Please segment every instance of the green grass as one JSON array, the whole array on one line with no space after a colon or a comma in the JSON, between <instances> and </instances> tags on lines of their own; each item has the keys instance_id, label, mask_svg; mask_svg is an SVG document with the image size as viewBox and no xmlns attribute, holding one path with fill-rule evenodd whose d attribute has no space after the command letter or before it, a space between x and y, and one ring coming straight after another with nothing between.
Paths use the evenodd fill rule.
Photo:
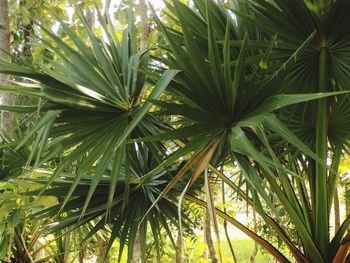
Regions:
<instances>
[{"instance_id":1,"label":"green grass","mask_svg":"<svg viewBox=\"0 0 350 263\"><path fill-rule=\"evenodd\" d=\"M255 245L253 240L247 240L232 240L232 242L233 248L237 258L238 262L250 262L250 258L253 253ZM254 260L255 263L263 263L272 262L272 257L266 253L265 254L259 246L258 247L258 252ZM234 262L230 251L229 246L227 241L223 241L221 245L223 253L223 262Z\"/></svg>"},{"instance_id":2,"label":"green grass","mask_svg":"<svg viewBox=\"0 0 350 263\"><path fill-rule=\"evenodd\" d=\"M193 262L204 263L211 262L209 254L207 252L207 247L205 241L197 241L191 244L187 243L184 248L185 252L184 262L192 263ZM238 262L243 263L250 262L250 258L253 253L255 244L253 240L245 239L240 240L232 240L233 248L237 258ZM222 255L222 262L227 263L234 263L232 256L227 240L223 240L220 244ZM258 252L254 260L255 263L270 263L274 259L270 255L266 253L258 245ZM217 257L219 257L218 249L217 250ZM216 249L219 246L215 243ZM208 258L205 256L208 255Z\"/></svg>"},{"instance_id":3,"label":"green grass","mask_svg":"<svg viewBox=\"0 0 350 263\"><path fill-rule=\"evenodd\" d=\"M197 240L188 240L187 238L184 248L183 263L207 263L211 262L210 257L207 251L207 247L200 234ZM238 261L238 263L250 263L250 258L254 250L255 245L253 240L245 239L240 240L232 240L233 247ZM223 240L220 244L221 244L222 260L223 263L234 263L230 249L227 240ZM175 262L175 255L176 253L173 247L169 243L164 247L166 252L161 258L161 262L171 263ZM254 260L254 263L268 263L273 262L273 257L268 254L258 247L258 252ZM114 262L117 257L117 251L112 248L110 262ZM157 261L153 250L153 255L148 258L146 262L151 263L155 262ZM126 251L124 251L122 262L126 262ZM217 257L219 257L218 250L216 249L217 252ZM217 242L215 247L217 248Z\"/></svg>"}]
</instances>

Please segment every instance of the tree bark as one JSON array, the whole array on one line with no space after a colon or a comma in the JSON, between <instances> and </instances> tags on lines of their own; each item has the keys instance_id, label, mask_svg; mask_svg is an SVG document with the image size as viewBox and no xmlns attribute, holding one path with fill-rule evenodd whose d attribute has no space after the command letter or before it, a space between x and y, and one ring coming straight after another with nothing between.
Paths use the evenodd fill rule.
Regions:
<instances>
[{"instance_id":1,"label":"tree bark","mask_svg":"<svg viewBox=\"0 0 350 263\"><path fill-rule=\"evenodd\" d=\"M182 263L182 242L181 238L180 231L179 231L177 239L176 248L176 258L175 262L178 263Z\"/></svg>"},{"instance_id":2,"label":"tree bark","mask_svg":"<svg viewBox=\"0 0 350 263\"><path fill-rule=\"evenodd\" d=\"M257 242L253 242L255 243L254 250L250 258L250 262L253 263L254 263L255 259L256 255L257 257L258 251L258 246ZM254 208L253 210L253 214L254 228L254 232L257 233L257 224L256 219L257 221L256 216L256 212Z\"/></svg>"},{"instance_id":3,"label":"tree bark","mask_svg":"<svg viewBox=\"0 0 350 263\"><path fill-rule=\"evenodd\" d=\"M0 54L0 58L7 61L9 60L9 57L7 53L9 53L10 49L10 39L9 24L8 11L8 7L7 0L3 0L1 1L0 2L0 43L1 47ZM3 76L0 76L1 80L3 79Z\"/></svg>"},{"instance_id":4,"label":"tree bark","mask_svg":"<svg viewBox=\"0 0 350 263\"><path fill-rule=\"evenodd\" d=\"M145 0L140 0L139 2L141 21L141 26L140 45L140 49L141 51L145 50L148 46L148 26L149 28L147 13L147 6ZM136 236L134 246L134 250L132 262L134 263L141 262L141 245L140 230L138 230Z\"/></svg>"},{"instance_id":5,"label":"tree bark","mask_svg":"<svg viewBox=\"0 0 350 263\"><path fill-rule=\"evenodd\" d=\"M140 46L140 51L145 51L143 50L147 49L149 40L148 36L149 24L147 13L147 8L146 1L144 0L139 0L139 5L141 21L141 25ZM142 255L141 248L141 241L140 230L138 229L135 240L134 245L134 249L133 254L132 263L136 263L141 262ZM140 100L144 93L146 86L147 85L145 85L142 90L138 100ZM110 1L106 1L106 8L108 8L110 4Z\"/></svg>"},{"instance_id":6,"label":"tree bark","mask_svg":"<svg viewBox=\"0 0 350 263\"><path fill-rule=\"evenodd\" d=\"M214 245L211 234L211 229L210 225L211 225L209 212L207 208L206 210L205 221L204 231L205 229L205 240L208 247L209 253L211 260L213 263L217 263L218 261L217 256L216 258L216 253Z\"/></svg>"},{"instance_id":7,"label":"tree bark","mask_svg":"<svg viewBox=\"0 0 350 263\"><path fill-rule=\"evenodd\" d=\"M132 263L140 263L141 261L142 254L141 249L141 242L140 229L138 229L136 233L135 242L134 240L133 249L133 256L131 260Z\"/></svg>"},{"instance_id":8,"label":"tree bark","mask_svg":"<svg viewBox=\"0 0 350 263\"><path fill-rule=\"evenodd\" d=\"M142 51L148 48L149 42L149 21L147 11L148 10L147 5L145 0L139 0L139 4L141 21L141 25L140 44L140 50Z\"/></svg>"},{"instance_id":9,"label":"tree bark","mask_svg":"<svg viewBox=\"0 0 350 263\"><path fill-rule=\"evenodd\" d=\"M1 0L0 3L0 59L2 60L9 61L10 45L9 17L8 14L8 4L7 0ZM9 130L10 124L12 120L13 116L8 112L1 111L1 122L0 126L2 129ZM1 97L1 104L12 105L14 100L13 97L8 94L2 92ZM9 77L8 75L0 74L0 85L4 85L8 81Z\"/></svg>"}]
</instances>

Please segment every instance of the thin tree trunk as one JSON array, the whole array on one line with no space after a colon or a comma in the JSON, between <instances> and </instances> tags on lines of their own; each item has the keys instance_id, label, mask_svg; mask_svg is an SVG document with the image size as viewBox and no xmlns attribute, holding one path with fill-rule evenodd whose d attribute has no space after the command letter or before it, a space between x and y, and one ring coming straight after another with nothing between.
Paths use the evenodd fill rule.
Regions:
<instances>
[{"instance_id":1,"label":"thin tree trunk","mask_svg":"<svg viewBox=\"0 0 350 263\"><path fill-rule=\"evenodd\" d=\"M8 54L5 54L10 52L10 39L9 24L8 11L8 7L7 0L1 0L0 3L0 48L1 46L0 53L0 58L7 61L10 59L9 58ZM5 76L0 76L0 79L3 80Z\"/></svg>"},{"instance_id":2,"label":"thin tree trunk","mask_svg":"<svg viewBox=\"0 0 350 263\"><path fill-rule=\"evenodd\" d=\"M218 261L217 256L216 258L216 253L214 245L211 234L211 229L210 225L211 225L209 212L207 208L206 210L205 219L205 228L204 226L205 233L205 240L208 247L210 257L213 263L217 263Z\"/></svg>"},{"instance_id":3,"label":"thin tree trunk","mask_svg":"<svg viewBox=\"0 0 350 263\"><path fill-rule=\"evenodd\" d=\"M2 60L9 61L10 45L10 36L9 25L8 8L8 4L7 0L1 0L0 3L0 59ZM8 112L1 111L1 122L0 127L8 131L10 129L10 125L13 115ZM1 96L1 104L12 105L14 100L9 94L3 93ZM10 76L0 74L0 83L1 85L5 84L8 80Z\"/></svg>"},{"instance_id":4,"label":"thin tree trunk","mask_svg":"<svg viewBox=\"0 0 350 263\"><path fill-rule=\"evenodd\" d=\"M149 44L149 24L148 13L147 15L148 8L146 2L146 0L139 0L139 4L138 6L140 10L141 25L140 44L140 51L144 51L148 48ZM145 94L147 89L147 85L144 85L144 86L141 91L138 99L138 103L140 103L141 99L143 98Z\"/></svg>"},{"instance_id":5,"label":"thin tree trunk","mask_svg":"<svg viewBox=\"0 0 350 263\"><path fill-rule=\"evenodd\" d=\"M147 6L145 0L139 0L139 5L141 21L141 25L140 46L140 50L143 51L147 49L149 40L148 34L149 24L147 13ZM132 262L135 263L137 262L141 262L142 255L141 246L141 241L140 230L138 229L135 240L134 245L134 249ZM142 90L138 100L140 100L145 91L146 85L145 85ZM106 1L106 6L110 6L110 1Z\"/></svg>"},{"instance_id":6,"label":"thin tree trunk","mask_svg":"<svg viewBox=\"0 0 350 263\"><path fill-rule=\"evenodd\" d=\"M176 251L176 263L182 263L182 242L180 232L180 230L177 238Z\"/></svg>"},{"instance_id":7,"label":"thin tree trunk","mask_svg":"<svg viewBox=\"0 0 350 263\"><path fill-rule=\"evenodd\" d=\"M140 44L140 50L142 51L148 48L149 42L149 21L147 11L147 5L145 0L139 0L140 15L141 21L141 25Z\"/></svg>"},{"instance_id":8,"label":"thin tree trunk","mask_svg":"<svg viewBox=\"0 0 350 263\"><path fill-rule=\"evenodd\" d=\"M131 260L132 263L140 263L141 261L142 254L141 249L141 241L140 230L138 229L136 233L136 235L134 243L133 252L133 256Z\"/></svg>"},{"instance_id":9,"label":"thin tree trunk","mask_svg":"<svg viewBox=\"0 0 350 263\"><path fill-rule=\"evenodd\" d=\"M335 232L336 234L340 227L340 208L339 199L339 195L337 187L335 188L334 197L334 215Z\"/></svg>"},{"instance_id":10,"label":"thin tree trunk","mask_svg":"<svg viewBox=\"0 0 350 263\"><path fill-rule=\"evenodd\" d=\"M255 243L254 250L251 256L250 257L250 262L253 263L254 263L255 257L257 256L258 250L258 246L257 242L253 242ZM255 209L253 209L253 215L254 229L255 234L257 231L256 213Z\"/></svg>"},{"instance_id":11,"label":"thin tree trunk","mask_svg":"<svg viewBox=\"0 0 350 263\"><path fill-rule=\"evenodd\" d=\"M229 246L232 256L234 263L237 263L237 259L234 251L233 246L230 239L227 226L227 222L228 221L224 220L223 224L226 238L229 245ZM225 185L223 180L222 182L222 200L224 208L224 213L226 213L225 200Z\"/></svg>"}]
</instances>

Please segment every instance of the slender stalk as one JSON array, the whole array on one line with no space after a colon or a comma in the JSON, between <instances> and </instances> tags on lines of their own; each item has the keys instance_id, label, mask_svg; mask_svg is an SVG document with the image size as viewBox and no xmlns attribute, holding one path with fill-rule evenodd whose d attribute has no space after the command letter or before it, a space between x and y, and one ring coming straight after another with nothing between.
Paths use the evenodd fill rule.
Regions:
<instances>
[{"instance_id":1,"label":"slender stalk","mask_svg":"<svg viewBox=\"0 0 350 263\"><path fill-rule=\"evenodd\" d=\"M227 214L226 214L222 211L216 208L215 207L214 211L217 215L226 220L243 232L257 242L273 256L275 257L278 262L281 262L286 263L290 262L282 253L266 240L263 238L259 236L249 229ZM186 199L191 201L204 208L208 207L207 206L206 202L190 195L186 194L185 193L185 197Z\"/></svg>"},{"instance_id":2,"label":"slender stalk","mask_svg":"<svg viewBox=\"0 0 350 263\"><path fill-rule=\"evenodd\" d=\"M140 229L138 229L136 233L135 242L134 240L133 249L133 256L131 260L131 263L137 263L141 262L141 242Z\"/></svg>"},{"instance_id":3,"label":"slender stalk","mask_svg":"<svg viewBox=\"0 0 350 263\"><path fill-rule=\"evenodd\" d=\"M180 233L179 233L177 238L176 251L176 263L182 263L183 259L182 261L182 242Z\"/></svg>"},{"instance_id":4,"label":"slender stalk","mask_svg":"<svg viewBox=\"0 0 350 263\"><path fill-rule=\"evenodd\" d=\"M334 199L334 224L335 224L334 228L334 232L337 233L340 227L340 210L339 197L338 190L339 189L335 188Z\"/></svg>"},{"instance_id":5,"label":"slender stalk","mask_svg":"<svg viewBox=\"0 0 350 263\"><path fill-rule=\"evenodd\" d=\"M210 170L214 173L221 179L233 190L241 197L246 200L248 204L256 210L268 224L270 224L273 228L283 240L286 244L297 261L298 262L307 263L308 261L306 258L300 251L292 242L284 231L275 220L266 214L263 210L259 209L258 208L252 199L248 197L246 193L239 188L238 186L222 173L213 166L209 165Z\"/></svg>"},{"instance_id":6,"label":"slender stalk","mask_svg":"<svg viewBox=\"0 0 350 263\"><path fill-rule=\"evenodd\" d=\"M228 231L227 224L227 220L224 219L223 224L225 234L226 238L227 241L231 252L234 263L237 263L237 260L230 237ZM226 203L225 196L225 184L223 180L222 183L222 197L223 209L224 213L226 213L226 209L225 204Z\"/></svg>"},{"instance_id":7,"label":"slender stalk","mask_svg":"<svg viewBox=\"0 0 350 263\"><path fill-rule=\"evenodd\" d=\"M266 222L272 226L275 231L276 231L286 244L290 250L297 262L307 263L308 261L304 255L301 252L293 243L288 236L275 220L262 211L264 210L257 209L256 205L252 199L247 196L245 192L240 189L240 187L233 182L225 175L209 163L208 168L229 186L233 190L241 197L246 200L248 204L254 208L262 217ZM184 147L185 145L181 140L175 140L176 144L180 147ZM244 232L241 227L245 228L242 224L237 227ZM265 248L263 244L264 242L261 243L257 241L261 246ZM226 221L232 223L232 221L226 219ZM218 214L220 216L225 219L226 218ZM188 197L184 196L188 199ZM199 201L203 202L202 200Z\"/></svg>"},{"instance_id":8,"label":"slender stalk","mask_svg":"<svg viewBox=\"0 0 350 263\"><path fill-rule=\"evenodd\" d=\"M65 238L64 249L63 260L64 262L68 262L70 261L69 258L70 243L71 231L70 233L68 228L66 229L67 233L64 238Z\"/></svg>"},{"instance_id":9,"label":"slender stalk","mask_svg":"<svg viewBox=\"0 0 350 263\"><path fill-rule=\"evenodd\" d=\"M308 158L310 162L310 166L308 167L307 168L307 174L309 178L310 196L311 209L312 213L311 212L312 217L312 221L313 223L316 222L316 178L316 161L310 158ZM313 227L311 232L314 237L315 234L315 227ZM312 225L315 226L315 224Z\"/></svg>"},{"instance_id":10,"label":"slender stalk","mask_svg":"<svg viewBox=\"0 0 350 263\"><path fill-rule=\"evenodd\" d=\"M251 256L250 257L250 262L253 263L254 263L255 259L256 255L257 257L258 250L258 246L257 242L253 242L255 243L254 246L254 250ZM256 233L258 229L257 228L256 213L255 209L253 209L253 218L254 228L254 232Z\"/></svg>"},{"instance_id":11,"label":"slender stalk","mask_svg":"<svg viewBox=\"0 0 350 263\"><path fill-rule=\"evenodd\" d=\"M334 151L334 155L333 153L331 168L329 172L328 189L329 187L328 206L328 213L330 213L331 205L332 207L333 196L335 195L336 187L338 184L338 170L342 153L342 149L339 147L337 147Z\"/></svg>"},{"instance_id":12,"label":"slender stalk","mask_svg":"<svg viewBox=\"0 0 350 263\"><path fill-rule=\"evenodd\" d=\"M309 201L310 200L309 195L305 182L305 180L300 179L296 179L296 187L298 190L300 202L300 204L302 208L303 215L307 222L312 222L311 215L311 205ZM302 176L302 173L299 166L298 167L297 163L293 163L292 165L292 169L299 175Z\"/></svg>"},{"instance_id":13,"label":"slender stalk","mask_svg":"<svg viewBox=\"0 0 350 263\"><path fill-rule=\"evenodd\" d=\"M327 253L327 247L329 243L328 197L327 194L327 170L326 166L327 162L327 99L324 98L317 101L316 130L316 154L322 161L322 163L316 162L316 176L315 181L316 185L315 194L315 240L320 250L325 257ZM322 48L319 59L319 92L326 92L328 84L328 53L326 48Z\"/></svg>"},{"instance_id":14,"label":"slender stalk","mask_svg":"<svg viewBox=\"0 0 350 263\"><path fill-rule=\"evenodd\" d=\"M209 252L210 257L212 262L215 263L219 262L218 261L215 250L214 245L212 238L211 231L211 224L210 219L209 208L205 209L205 239Z\"/></svg>"},{"instance_id":15,"label":"slender stalk","mask_svg":"<svg viewBox=\"0 0 350 263\"><path fill-rule=\"evenodd\" d=\"M345 210L346 216L349 216L350 214L350 202L346 197L345 200ZM349 190L349 185L348 181L347 181L343 183L345 188L345 190L344 188L345 192L349 191L350 189ZM348 228L348 232L350 232L350 225Z\"/></svg>"},{"instance_id":16,"label":"slender stalk","mask_svg":"<svg viewBox=\"0 0 350 263\"><path fill-rule=\"evenodd\" d=\"M208 168L206 168L204 173L205 179L205 189L207 201L208 208L207 210L209 214L209 218L210 222L212 222L214 230L215 235L217 239L220 262L222 262L222 257L220 241L219 230L217 218L214 209L215 207L214 200L211 188L209 183ZM215 252L215 256L216 254L214 244L210 249Z\"/></svg>"},{"instance_id":17,"label":"slender stalk","mask_svg":"<svg viewBox=\"0 0 350 263\"><path fill-rule=\"evenodd\" d=\"M32 263L34 263L34 261L29 251L28 250L27 245L26 247L26 242L23 236L23 233L21 233L20 236L23 246L24 249L27 257L30 261Z\"/></svg>"}]
</instances>

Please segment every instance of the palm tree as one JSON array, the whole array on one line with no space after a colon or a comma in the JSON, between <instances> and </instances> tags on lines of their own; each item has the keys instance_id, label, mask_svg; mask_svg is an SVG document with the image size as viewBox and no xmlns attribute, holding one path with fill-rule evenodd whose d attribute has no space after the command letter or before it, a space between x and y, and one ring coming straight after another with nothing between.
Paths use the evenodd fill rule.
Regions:
<instances>
[{"instance_id":1,"label":"palm tree","mask_svg":"<svg viewBox=\"0 0 350 263\"><path fill-rule=\"evenodd\" d=\"M35 127L29 130L17 144L15 150L23 151L33 138L34 142L25 166L31 175L40 166L53 171L37 195L51 195L57 197L60 203L50 209L41 211L42 217L50 218L58 213L69 212L69 216L56 219L60 223L51 231L62 231L71 226L82 226L97 221L90 233L111 228L111 234L106 252L110 249L116 237L121 239L120 254L128 241L128 260L131 260L137 227L141 226L141 247L143 258L145 257L147 227L151 226L154 238L159 241L161 229L166 229L170 233L167 223L175 224L177 219L176 206L170 201L165 200L148 216L144 215L158 192L158 185L164 184L164 171L148 179L140 179L143 175L166 155L164 146L159 143L145 144L130 144L130 138L144 137L169 128L149 111L151 104L148 100L156 99L177 71L168 69L152 88L152 92L145 94L148 88L146 81L148 68L147 51L138 51L136 44L136 31L133 20L132 6L130 6L129 19L129 26L124 32L121 41L117 39L111 21L105 21L99 12L100 23L107 37L106 42L99 39L82 16L84 27L90 43L85 43L65 23L60 24L75 45L75 49L68 45L46 28L42 27L58 47L48 46L60 60L60 64L51 60L54 70L44 65L38 70L32 67L1 62L2 72L26 78L20 85L22 89L15 85L5 86L2 90L26 96L39 97L45 101L43 105L35 106L15 106L1 105L2 109L28 113L39 112L41 116ZM58 182L62 184L58 195L55 187ZM159 243L156 243L159 258ZM21 169L16 175L22 175ZM61 182L63 176L68 179ZM64 175L73 172L72 176ZM9 146L14 143L9 140ZM43 182L39 180L33 183Z\"/></svg>"},{"instance_id":2,"label":"palm tree","mask_svg":"<svg viewBox=\"0 0 350 263\"><path fill-rule=\"evenodd\" d=\"M321 258L317 260L314 253L305 248L306 257L312 262L320 262L322 256L324 262L340 262L346 255L346 250L339 249L339 243L349 222L348 218L344 222L341 231L336 232L334 239L330 239L329 217L337 181L337 172L341 156L348 149L349 109L347 105L349 97L346 93L338 96L300 105L294 106L279 113L279 118L289 124L289 128L311 149L317 154L319 161L305 157L300 153L295 153L293 162L289 162L288 166L294 166L295 171L302 177L302 181L296 183L300 185L300 199L295 204L299 206L302 213L299 217L304 224L315 245ZM349 81L346 77L349 73L347 64L348 60L348 52L346 48L350 43L348 35L349 31L345 25L350 21L345 12L349 7L349 1L316 1L312 4L308 1L296 1L290 3L259 1L248 1L255 15L257 24L265 33L278 33L280 41L285 45L297 47L302 40L312 32L317 33L307 49L303 52L295 65L291 67L282 85L284 91L293 93L308 92L325 92L347 90L349 86ZM304 247L306 246L306 240L302 240ZM276 21L285 21L282 25ZM327 163L331 164L327 168ZM301 194L305 201L301 199Z\"/></svg>"},{"instance_id":3,"label":"palm tree","mask_svg":"<svg viewBox=\"0 0 350 263\"><path fill-rule=\"evenodd\" d=\"M167 138L177 140L185 138L189 140L177 153L183 155L195 151L186 168L195 167L190 185L211 162L214 167L223 166L226 161L237 163L250 187L250 198L253 206L260 214L281 236L298 262L338 262L346 256L347 250L340 244L350 219L346 219L334 238L330 240L329 218L336 182L339 159L347 146L348 112L348 94L312 101L322 94L346 90L347 82L347 56L348 32L344 29L348 19L344 12L350 3L343 1L335 1L316 3L301 0L292 2L278 1L239 1L235 8L236 18L228 11L211 1L194 1L196 8L190 8L176 0L167 6L182 32L168 28L157 19L158 25L166 40L166 58L162 60L169 68L181 69L166 91L173 97L172 101L160 101L154 103L164 109L165 114L176 116L181 119L182 126L170 132L144 139L151 140ZM299 240L296 244L290 239L286 228L279 224L278 212L270 201L272 197L284 207L293 227L297 230ZM181 171L161 196L182 176ZM330 167L326 167L328 158L332 161ZM269 210L263 209L266 204Z\"/></svg>"},{"instance_id":4,"label":"palm tree","mask_svg":"<svg viewBox=\"0 0 350 263\"><path fill-rule=\"evenodd\" d=\"M174 198L178 196L180 208L183 198L209 209L212 219L219 215L246 233L265 248L281 262L290 262L274 245L213 206L213 201L204 202L190 189L196 189L199 177L208 176L208 171L216 175L248 202L282 239L297 262L343 262L348 252L346 229L350 221L348 217L331 240L330 236L329 217L336 183L339 160L348 147L349 114L348 99L348 48L349 42L346 11L350 6L346 0L327 1L235 0L232 11L211 0L194 0L191 7L175 0L167 4L168 15L175 25L169 28L153 13L162 38L161 55L152 56L153 63L147 63L147 52L137 52L135 27L129 11L129 26L120 42L116 37L112 24L101 18L100 22L108 41L102 41L85 25L90 44L84 43L66 24L61 25L74 44L73 49L47 29L47 33L60 49L52 48L61 62L50 61L52 68L43 66L38 70L29 67L0 62L1 72L26 77L20 86L5 86L1 90L42 98L46 102L40 109L42 116L35 128L30 130L18 145L18 149L33 138L32 152L37 156L32 169L52 163L53 158L61 156L62 160L44 183L43 189L39 194L53 195L60 199L60 204L41 212L44 218L64 211L68 213L50 231L94 222L93 233L111 226L110 244L117 236L121 241L121 250L128 241L128 252L130 261L137 227L141 226L141 240L145 241L146 228L149 224L156 244L160 244L159 238L160 228L166 229L169 221L175 225L188 222L186 216L177 220ZM247 188L245 193L220 170L229 164L238 167ZM292 227L299 234L295 239L291 238L288 228L282 224L275 203L283 207ZM20 106L0 106L5 109L20 111L36 111L36 107ZM146 80L155 85L150 92L145 92L149 87ZM177 147L170 151L169 143L175 143Z\"/></svg>"}]
</instances>

